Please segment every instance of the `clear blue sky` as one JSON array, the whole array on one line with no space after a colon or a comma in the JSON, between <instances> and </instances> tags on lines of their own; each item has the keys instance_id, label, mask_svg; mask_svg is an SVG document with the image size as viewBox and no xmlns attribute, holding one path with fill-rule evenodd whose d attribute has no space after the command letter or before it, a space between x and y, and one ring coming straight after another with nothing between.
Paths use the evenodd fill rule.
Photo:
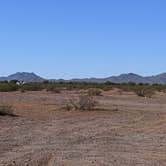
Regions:
<instances>
[{"instance_id":1,"label":"clear blue sky","mask_svg":"<svg viewBox=\"0 0 166 166\"><path fill-rule=\"evenodd\" d=\"M151 75L166 71L166 0L0 0L0 75L7 75L19 71L35 72L46 78L102 77L124 73L133 72L144 75Z\"/></svg>"}]
</instances>

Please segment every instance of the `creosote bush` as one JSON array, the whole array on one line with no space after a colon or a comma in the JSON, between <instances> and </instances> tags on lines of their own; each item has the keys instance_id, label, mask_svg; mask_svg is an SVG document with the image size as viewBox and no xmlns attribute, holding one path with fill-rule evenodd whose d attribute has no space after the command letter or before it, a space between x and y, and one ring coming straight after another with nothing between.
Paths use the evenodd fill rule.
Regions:
<instances>
[{"instance_id":1,"label":"creosote bush","mask_svg":"<svg viewBox=\"0 0 166 166\"><path fill-rule=\"evenodd\" d=\"M64 107L61 108L68 111L73 110L73 106L72 105L67 103Z\"/></svg>"},{"instance_id":2,"label":"creosote bush","mask_svg":"<svg viewBox=\"0 0 166 166\"><path fill-rule=\"evenodd\" d=\"M139 89L135 89L135 93L139 96L142 97L146 97L150 98L155 94L155 90L151 88L137 88Z\"/></svg>"},{"instance_id":3,"label":"creosote bush","mask_svg":"<svg viewBox=\"0 0 166 166\"><path fill-rule=\"evenodd\" d=\"M59 93L61 92L60 89L53 85L51 85L46 88L46 89L48 92Z\"/></svg>"},{"instance_id":4,"label":"creosote bush","mask_svg":"<svg viewBox=\"0 0 166 166\"><path fill-rule=\"evenodd\" d=\"M9 81L4 81L0 82L0 92L20 91L24 92L25 91L37 91L46 90L51 92L58 93L62 90L86 90L91 95L97 96L101 95L101 91L108 91L114 89L114 88L119 89L125 91L138 93L139 96L144 96L144 88L146 91L145 93L150 94L150 90L152 92L157 91L166 93L166 85L160 84L152 84L154 85L149 84L145 84L141 83L137 84L131 82L127 83L114 83L108 82L102 83L98 83L78 82L52 82L46 81L39 83L27 83L19 85L18 86L15 79L14 81L8 82ZM141 90L139 89L143 89L143 91Z\"/></svg>"},{"instance_id":5,"label":"creosote bush","mask_svg":"<svg viewBox=\"0 0 166 166\"><path fill-rule=\"evenodd\" d=\"M135 92L137 95L137 96L141 97L145 97L145 93L143 89L137 89L139 90L135 90Z\"/></svg>"},{"instance_id":6,"label":"creosote bush","mask_svg":"<svg viewBox=\"0 0 166 166\"><path fill-rule=\"evenodd\" d=\"M19 86L13 83L9 83L3 82L5 83L0 83L0 92L4 92L17 91L19 87Z\"/></svg>"},{"instance_id":7,"label":"creosote bush","mask_svg":"<svg viewBox=\"0 0 166 166\"><path fill-rule=\"evenodd\" d=\"M96 104L96 102L93 95L88 95L90 94L86 95L83 95L79 97L78 106L79 106L79 110L90 110L94 109L94 108Z\"/></svg>"},{"instance_id":8,"label":"creosote bush","mask_svg":"<svg viewBox=\"0 0 166 166\"><path fill-rule=\"evenodd\" d=\"M88 94L91 96L100 96L102 92L100 89L96 88L91 88L88 90Z\"/></svg>"},{"instance_id":9,"label":"creosote bush","mask_svg":"<svg viewBox=\"0 0 166 166\"><path fill-rule=\"evenodd\" d=\"M0 116L15 116L13 112L13 107L8 105L0 105Z\"/></svg>"},{"instance_id":10,"label":"creosote bush","mask_svg":"<svg viewBox=\"0 0 166 166\"><path fill-rule=\"evenodd\" d=\"M84 111L87 110L93 110L95 107L97 103L93 95L87 94L84 94L80 95L77 101L73 99L69 99L69 101L70 103L69 102L67 109L68 107L71 111L71 107L76 110Z\"/></svg>"},{"instance_id":11,"label":"creosote bush","mask_svg":"<svg viewBox=\"0 0 166 166\"><path fill-rule=\"evenodd\" d=\"M43 85L39 83L30 83L32 84L27 84L20 86L20 90L23 91L40 91L44 89Z\"/></svg>"}]
</instances>

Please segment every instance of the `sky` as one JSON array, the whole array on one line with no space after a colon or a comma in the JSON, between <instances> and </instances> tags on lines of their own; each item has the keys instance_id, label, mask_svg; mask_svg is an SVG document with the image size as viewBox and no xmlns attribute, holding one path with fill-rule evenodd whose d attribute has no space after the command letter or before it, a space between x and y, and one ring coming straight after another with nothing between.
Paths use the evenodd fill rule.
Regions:
<instances>
[{"instance_id":1,"label":"sky","mask_svg":"<svg viewBox=\"0 0 166 166\"><path fill-rule=\"evenodd\" d=\"M166 71L166 0L0 0L0 76L4 76L18 72L34 72L46 78L63 78L67 79L72 78L97 77L105 77L114 75L118 75L122 73L136 73L142 75L155 75Z\"/></svg>"}]
</instances>

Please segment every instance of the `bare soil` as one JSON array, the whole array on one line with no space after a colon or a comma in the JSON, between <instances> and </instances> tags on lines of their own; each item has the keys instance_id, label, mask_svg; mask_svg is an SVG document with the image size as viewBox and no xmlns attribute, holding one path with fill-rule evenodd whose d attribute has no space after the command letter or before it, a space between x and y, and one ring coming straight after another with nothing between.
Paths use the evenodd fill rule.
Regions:
<instances>
[{"instance_id":1,"label":"bare soil","mask_svg":"<svg viewBox=\"0 0 166 166\"><path fill-rule=\"evenodd\" d=\"M68 98L79 96L79 92L73 91L65 91L59 94L48 93L44 91L38 92L28 92L24 93L18 92L6 92L0 93L0 104L8 104L13 106L18 117L0 116L0 166L166 166L166 94L162 93L157 93L153 98L145 98L139 97L132 93L123 92L116 90L106 92L103 92L103 96L96 97L99 102L99 105L97 109L92 111L66 111L63 108Z\"/></svg>"}]
</instances>

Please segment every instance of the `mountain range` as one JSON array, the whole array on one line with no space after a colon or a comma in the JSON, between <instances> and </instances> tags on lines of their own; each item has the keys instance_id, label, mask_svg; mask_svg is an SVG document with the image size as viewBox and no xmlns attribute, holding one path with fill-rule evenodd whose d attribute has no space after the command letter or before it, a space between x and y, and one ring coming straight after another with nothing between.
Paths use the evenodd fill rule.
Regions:
<instances>
[{"instance_id":1,"label":"mountain range","mask_svg":"<svg viewBox=\"0 0 166 166\"><path fill-rule=\"evenodd\" d=\"M166 73L158 74L160 75L150 76L146 76L146 77L132 73L124 74L122 74L118 76L113 76L105 78L92 78L74 79L69 80L59 79L46 79L39 76L34 73L22 72L17 72L17 73L10 75L6 77L0 77L0 81L4 81L6 80L8 81L15 80L27 82L42 82L47 80L53 82L90 82L103 83L109 81L115 83L126 83L130 82L139 83L147 83L152 84L156 83L161 84L166 84Z\"/></svg>"},{"instance_id":2,"label":"mountain range","mask_svg":"<svg viewBox=\"0 0 166 166\"><path fill-rule=\"evenodd\" d=\"M6 77L0 77L0 81L8 81L15 80L27 82L43 82L45 79L39 76L34 73L22 72L17 72L17 73L10 75Z\"/></svg>"}]
</instances>

